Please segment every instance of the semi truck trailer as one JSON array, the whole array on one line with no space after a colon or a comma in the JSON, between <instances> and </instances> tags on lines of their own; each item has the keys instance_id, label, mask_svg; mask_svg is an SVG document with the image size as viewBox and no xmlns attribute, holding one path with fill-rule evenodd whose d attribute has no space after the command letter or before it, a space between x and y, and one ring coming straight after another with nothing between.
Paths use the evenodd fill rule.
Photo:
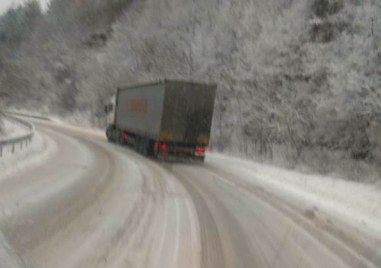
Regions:
<instances>
[{"instance_id":1,"label":"semi truck trailer","mask_svg":"<svg viewBox=\"0 0 381 268\"><path fill-rule=\"evenodd\" d=\"M122 87L118 88L116 95L105 107L109 122L106 132L107 140L131 147L138 152L144 155L164 160L168 160L180 158L194 159L204 161L205 155L209 145L215 98L217 85L183 81L166 80L158 82Z\"/></svg>"}]
</instances>

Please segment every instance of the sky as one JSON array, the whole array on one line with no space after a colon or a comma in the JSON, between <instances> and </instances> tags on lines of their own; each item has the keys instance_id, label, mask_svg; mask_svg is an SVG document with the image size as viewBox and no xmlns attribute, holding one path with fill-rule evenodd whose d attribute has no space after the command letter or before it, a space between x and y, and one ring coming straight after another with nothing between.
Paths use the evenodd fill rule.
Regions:
<instances>
[{"instance_id":1,"label":"sky","mask_svg":"<svg viewBox=\"0 0 381 268\"><path fill-rule=\"evenodd\" d=\"M21 3L25 2L27 0L0 0L0 14L1 14L6 11L9 7L16 6ZM44 8L46 8L48 0L39 0L39 1L43 7Z\"/></svg>"}]
</instances>

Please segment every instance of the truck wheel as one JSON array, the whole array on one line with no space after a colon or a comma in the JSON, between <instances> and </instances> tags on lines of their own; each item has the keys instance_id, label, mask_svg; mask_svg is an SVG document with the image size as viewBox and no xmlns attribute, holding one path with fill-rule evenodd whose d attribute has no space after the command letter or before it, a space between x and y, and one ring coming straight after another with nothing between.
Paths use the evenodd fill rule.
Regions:
<instances>
[{"instance_id":1,"label":"truck wheel","mask_svg":"<svg viewBox=\"0 0 381 268\"><path fill-rule=\"evenodd\" d=\"M139 151L140 138L138 137L136 137L134 141L134 146L133 147L136 152L140 152Z\"/></svg>"},{"instance_id":2,"label":"truck wheel","mask_svg":"<svg viewBox=\"0 0 381 268\"><path fill-rule=\"evenodd\" d=\"M143 139L142 142L142 154L145 156L149 155L148 154L148 145L149 143L147 139Z\"/></svg>"},{"instance_id":3,"label":"truck wheel","mask_svg":"<svg viewBox=\"0 0 381 268\"><path fill-rule=\"evenodd\" d=\"M112 141L114 142L118 142L119 140L119 131L115 129L113 129L112 132Z\"/></svg>"},{"instance_id":4,"label":"truck wheel","mask_svg":"<svg viewBox=\"0 0 381 268\"><path fill-rule=\"evenodd\" d=\"M120 145L124 145L125 143L125 141L123 137L122 132L119 131L118 135L119 139L118 140Z\"/></svg>"},{"instance_id":5,"label":"truck wheel","mask_svg":"<svg viewBox=\"0 0 381 268\"><path fill-rule=\"evenodd\" d=\"M144 138L143 137L140 141L140 153L145 156L146 154L146 139Z\"/></svg>"},{"instance_id":6,"label":"truck wheel","mask_svg":"<svg viewBox=\"0 0 381 268\"><path fill-rule=\"evenodd\" d=\"M202 157L198 157L195 159L199 162L203 162L202 163L205 161L205 156L200 156Z\"/></svg>"},{"instance_id":7,"label":"truck wheel","mask_svg":"<svg viewBox=\"0 0 381 268\"><path fill-rule=\"evenodd\" d=\"M108 126L110 127L107 127L106 132L106 136L108 141L111 142L113 141L113 134L114 130L112 126Z\"/></svg>"}]
</instances>

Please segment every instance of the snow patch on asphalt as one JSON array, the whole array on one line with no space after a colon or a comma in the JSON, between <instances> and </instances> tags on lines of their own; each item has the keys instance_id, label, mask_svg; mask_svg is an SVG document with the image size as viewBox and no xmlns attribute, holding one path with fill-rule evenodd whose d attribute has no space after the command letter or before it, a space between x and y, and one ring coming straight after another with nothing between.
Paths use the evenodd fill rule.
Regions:
<instances>
[{"instance_id":1,"label":"snow patch on asphalt","mask_svg":"<svg viewBox=\"0 0 381 268\"><path fill-rule=\"evenodd\" d=\"M377 237L381 238L381 190L379 186L375 185L354 182L342 179L301 173L264 164L257 163L220 154L208 154L207 163L214 165L231 172L246 181L261 187L267 191L299 207L307 208L322 212L329 216L330 218L344 221L350 225Z\"/></svg>"}]
</instances>

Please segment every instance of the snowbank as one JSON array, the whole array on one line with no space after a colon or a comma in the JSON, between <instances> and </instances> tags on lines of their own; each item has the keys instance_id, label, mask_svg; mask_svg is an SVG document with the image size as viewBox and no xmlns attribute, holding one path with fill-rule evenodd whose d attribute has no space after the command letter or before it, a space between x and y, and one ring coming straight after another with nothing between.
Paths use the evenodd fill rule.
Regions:
<instances>
[{"instance_id":1,"label":"snowbank","mask_svg":"<svg viewBox=\"0 0 381 268\"><path fill-rule=\"evenodd\" d=\"M0 231L0 268L19 268L24 267L22 268L28 267L17 255L6 241Z\"/></svg>"},{"instance_id":2,"label":"snowbank","mask_svg":"<svg viewBox=\"0 0 381 268\"><path fill-rule=\"evenodd\" d=\"M18 137L25 135L29 133L30 129L19 123L15 121L4 118L3 121L3 130L4 131L0 132L0 141L2 140L15 138Z\"/></svg>"},{"instance_id":3,"label":"snowbank","mask_svg":"<svg viewBox=\"0 0 381 268\"><path fill-rule=\"evenodd\" d=\"M20 149L19 145L16 145L15 153L11 153L11 146L6 146L3 151L3 155L0 159L0 180L9 179L22 169L44 161L53 153L57 146L49 139L45 137L42 137L41 133L35 132L34 138L30 144L22 149ZM0 232L0 268L22 268L29 267L17 255ZM5 130L0 137L0 139L9 139L19 137L28 134L31 130L21 124L14 121L5 119L3 125Z\"/></svg>"},{"instance_id":4,"label":"snowbank","mask_svg":"<svg viewBox=\"0 0 381 268\"><path fill-rule=\"evenodd\" d=\"M0 158L0 180L11 177L22 169L28 167L39 164L47 160L57 149L57 144L55 144L53 140L37 131L36 131L32 142L26 150L18 150L13 154L4 152L3 158Z\"/></svg>"},{"instance_id":5,"label":"snowbank","mask_svg":"<svg viewBox=\"0 0 381 268\"><path fill-rule=\"evenodd\" d=\"M57 147L53 140L38 131L35 131L32 142L26 146L21 147L20 144L16 144L14 154L12 151L12 146L7 146L3 147L2 157L0 157L0 180L11 177L16 173L22 169L32 165L36 165L45 161L56 151ZM5 130L0 138L0 140L7 140L25 135L29 133L30 129L21 123L5 118L3 126Z\"/></svg>"},{"instance_id":6,"label":"snowbank","mask_svg":"<svg viewBox=\"0 0 381 268\"><path fill-rule=\"evenodd\" d=\"M381 238L381 188L377 185L365 184L348 181L338 178L326 177L315 175L305 174L268 165L230 157L218 154L209 154L207 160L208 163L215 165L234 174L238 177L246 181L261 187L270 193L285 200L298 207L305 209L312 209L323 213L327 215L332 219L337 219L346 223L375 237Z\"/></svg>"}]
</instances>

